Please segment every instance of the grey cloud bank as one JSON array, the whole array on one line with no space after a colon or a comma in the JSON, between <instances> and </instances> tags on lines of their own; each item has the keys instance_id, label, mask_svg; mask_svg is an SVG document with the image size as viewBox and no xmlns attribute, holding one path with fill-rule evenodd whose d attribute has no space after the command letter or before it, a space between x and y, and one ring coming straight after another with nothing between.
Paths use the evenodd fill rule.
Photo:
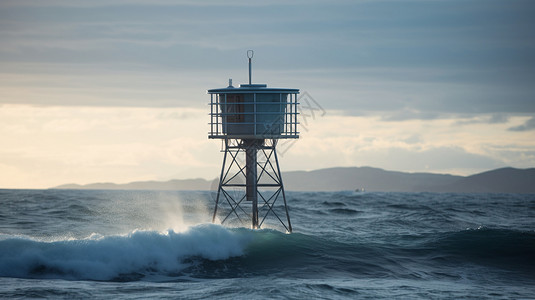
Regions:
<instances>
[{"instance_id":1,"label":"grey cloud bank","mask_svg":"<svg viewBox=\"0 0 535 300\"><path fill-rule=\"evenodd\" d=\"M292 84L314 92L318 99L323 99L326 109L343 109L350 113L361 111L417 111L420 115L413 118L432 118L441 113L535 113L533 80L535 76L535 33L530 28L535 27L535 4L530 1L351 1L276 2L271 5L256 5L245 2L203 5L190 2L135 2L111 1L94 4L61 2L6 1L0 4L1 41L0 62L10 85L16 85L18 79L13 76L37 72L40 76L25 84L37 88L50 87L66 91L83 87L82 82L47 82L45 78L63 75L88 83L86 93L93 97L59 101L55 104L158 106L201 106L195 101L187 102L180 97L198 99L207 87L216 83L214 78L239 77L236 81L245 81L243 52L251 47L257 50L255 65L257 80L275 84L272 74L279 74L279 82L287 82L284 77L292 77ZM37 100L33 97L18 99L8 94L0 98L1 103L25 101L39 105L54 100ZM105 84L87 76L98 77L108 72L117 78L111 84ZM146 81L139 79L142 75L159 79ZM126 86L133 81L134 90L130 92ZM168 79L176 79L174 88Z\"/></svg>"}]
</instances>

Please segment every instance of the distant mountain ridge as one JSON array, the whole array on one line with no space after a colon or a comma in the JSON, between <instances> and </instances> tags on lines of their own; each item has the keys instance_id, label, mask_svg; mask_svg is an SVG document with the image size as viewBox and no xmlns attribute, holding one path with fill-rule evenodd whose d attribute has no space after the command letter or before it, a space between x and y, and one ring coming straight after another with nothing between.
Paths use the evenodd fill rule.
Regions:
<instances>
[{"instance_id":1,"label":"distant mountain ridge","mask_svg":"<svg viewBox=\"0 0 535 300\"><path fill-rule=\"evenodd\" d=\"M54 189L90 189L113 190L206 190L210 189L211 182L204 179L191 179L179 180L173 179L175 180L163 181L140 181L123 184L107 183L95 183L83 185L75 184L67 184L54 187Z\"/></svg>"},{"instance_id":2,"label":"distant mountain ridge","mask_svg":"<svg viewBox=\"0 0 535 300\"><path fill-rule=\"evenodd\" d=\"M460 176L445 174L423 173L410 173L391 171L369 167L338 167L309 171L293 171L282 173L285 189L291 191L333 191L363 189L367 191L394 192L451 192L474 193L535 193L535 168L526 169L502 168L468 176ZM198 179L185 179L186 180L152 181L141 181L124 184L104 183L96 183L84 185L72 184L60 185L53 189L96 189L129 190L209 190L217 188L217 179L212 180Z\"/></svg>"},{"instance_id":3,"label":"distant mountain ridge","mask_svg":"<svg viewBox=\"0 0 535 300\"><path fill-rule=\"evenodd\" d=\"M525 169L517 169L508 167L489 171L465 177L458 181L444 187L446 189L438 189L435 191L443 191L454 190L460 192L491 192L498 193L502 192L529 193L535 193L535 168Z\"/></svg>"}]
</instances>

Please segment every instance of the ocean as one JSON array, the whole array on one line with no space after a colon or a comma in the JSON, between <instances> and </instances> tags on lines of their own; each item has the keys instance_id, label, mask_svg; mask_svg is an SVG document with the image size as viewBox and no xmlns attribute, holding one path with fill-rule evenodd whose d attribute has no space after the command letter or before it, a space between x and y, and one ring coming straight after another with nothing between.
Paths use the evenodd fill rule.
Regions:
<instances>
[{"instance_id":1,"label":"ocean","mask_svg":"<svg viewBox=\"0 0 535 300\"><path fill-rule=\"evenodd\" d=\"M0 298L185 299L469 299L535 299L535 195L517 194L396 193L352 192L286 192L294 233L288 234L276 228L254 230L244 227L229 228L211 223L214 194L209 191L120 191L88 190L7 190L0 190Z\"/></svg>"}]
</instances>

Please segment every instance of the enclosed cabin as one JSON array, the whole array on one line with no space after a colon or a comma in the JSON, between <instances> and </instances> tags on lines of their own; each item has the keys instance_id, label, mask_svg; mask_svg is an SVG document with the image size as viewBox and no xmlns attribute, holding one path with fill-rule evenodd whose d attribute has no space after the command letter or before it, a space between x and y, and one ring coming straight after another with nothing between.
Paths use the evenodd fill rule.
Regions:
<instances>
[{"instance_id":1,"label":"enclosed cabin","mask_svg":"<svg viewBox=\"0 0 535 300\"><path fill-rule=\"evenodd\" d=\"M210 89L207 93L211 95L210 109L211 120L209 138L250 139L267 139L298 138L297 123L298 108L297 97L299 89L277 88L268 88L266 84L242 84L237 88L232 86L232 82L230 79L228 88Z\"/></svg>"}]
</instances>

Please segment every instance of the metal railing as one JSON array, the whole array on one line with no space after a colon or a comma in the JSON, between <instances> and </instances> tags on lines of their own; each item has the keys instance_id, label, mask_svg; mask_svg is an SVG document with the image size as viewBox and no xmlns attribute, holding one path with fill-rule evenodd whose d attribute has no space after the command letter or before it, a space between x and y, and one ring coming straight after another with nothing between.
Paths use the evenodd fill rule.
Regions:
<instances>
[{"instance_id":1,"label":"metal railing","mask_svg":"<svg viewBox=\"0 0 535 300\"><path fill-rule=\"evenodd\" d=\"M210 129L208 135L211 139L240 138L275 139L290 138L299 138L298 123L298 110L297 93L275 93L280 95L280 101L272 102L257 101L256 95L261 93L252 92L252 101L242 102L227 101L227 94L211 94L210 109Z\"/></svg>"}]
</instances>

